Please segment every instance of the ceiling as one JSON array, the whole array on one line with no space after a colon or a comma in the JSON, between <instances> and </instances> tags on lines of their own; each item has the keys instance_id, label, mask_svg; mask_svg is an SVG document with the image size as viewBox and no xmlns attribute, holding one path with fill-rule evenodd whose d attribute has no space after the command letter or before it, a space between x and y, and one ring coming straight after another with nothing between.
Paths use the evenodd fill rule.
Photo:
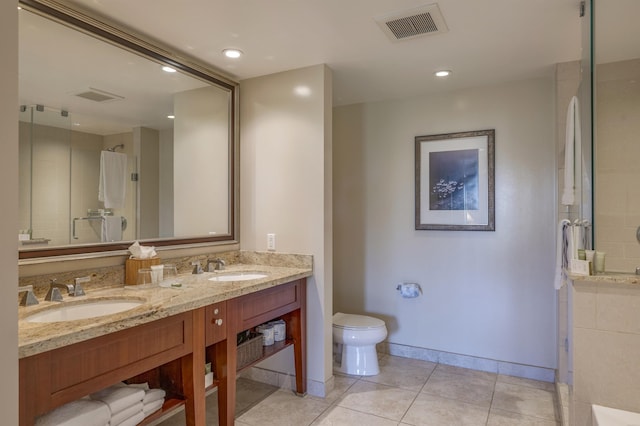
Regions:
<instances>
[{"instance_id":1,"label":"ceiling","mask_svg":"<svg viewBox=\"0 0 640 426\"><path fill-rule=\"evenodd\" d=\"M448 32L395 42L391 42L375 21L377 17L431 3L431 0L328 0L314 1L292 0L62 0L77 9L90 11L170 46L220 70L234 79L240 80L323 63L333 70L333 103L339 105L406 97L552 75L554 63L580 59L581 54L579 0L438 0L438 4L448 28ZM224 57L221 52L228 47L240 48L245 54L236 61ZM433 74L438 69L450 69L454 74L444 79L436 79Z\"/></svg>"}]
</instances>

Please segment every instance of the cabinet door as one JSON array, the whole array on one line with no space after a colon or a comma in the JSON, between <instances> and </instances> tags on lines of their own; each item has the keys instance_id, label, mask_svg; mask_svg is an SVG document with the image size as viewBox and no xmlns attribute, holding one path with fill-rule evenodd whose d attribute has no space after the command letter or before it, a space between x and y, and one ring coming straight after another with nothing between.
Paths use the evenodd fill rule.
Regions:
<instances>
[{"instance_id":1,"label":"cabinet door","mask_svg":"<svg viewBox=\"0 0 640 426\"><path fill-rule=\"evenodd\" d=\"M210 305L205 308L205 345L209 346L226 339L226 323L227 319L226 310L226 302L225 301Z\"/></svg>"}]
</instances>

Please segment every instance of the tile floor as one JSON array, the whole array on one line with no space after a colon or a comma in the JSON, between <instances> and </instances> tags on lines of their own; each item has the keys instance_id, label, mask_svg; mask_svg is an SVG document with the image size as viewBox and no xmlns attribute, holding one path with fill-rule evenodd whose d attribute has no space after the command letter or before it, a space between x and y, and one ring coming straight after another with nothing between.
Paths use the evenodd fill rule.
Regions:
<instances>
[{"instance_id":1,"label":"tile floor","mask_svg":"<svg viewBox=\"0 0 640 426\"><path fill-rule=\"evenodd\" d=\"M296 396L290 391L240 378L238 382L238 400L236 426L251 426L288 425L295 426L349 426L356 425L389 426L407 425L422 426L447 426L462 425L495 426L560 426L556 405L555 386L549 383L483 372L424 361L380 354L380 375L367 377L335 375L335 389L325 398L310 396L302 398ZM216 393L207 398L207 425L217 425ZM184 415L180 413L162 422L161 426L184 426Z\"/></svg>"}]
</instances>

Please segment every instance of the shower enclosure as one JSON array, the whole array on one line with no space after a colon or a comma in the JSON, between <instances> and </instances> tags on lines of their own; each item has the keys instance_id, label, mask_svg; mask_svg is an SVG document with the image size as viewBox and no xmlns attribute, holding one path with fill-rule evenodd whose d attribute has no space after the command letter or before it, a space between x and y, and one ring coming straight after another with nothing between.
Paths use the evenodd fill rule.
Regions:
<instances>
[{"instance_id":1,"label":"shower enclosure","mask_svg":"<svg viewBox=\"0 0 640 426\"><path fill-rule=\"evenodd\" d=\"M135 176L137 165L133 150L133 133L106 135L84 132L74 123L72 113L39 105L20 107L19 138L19 219L20 248L98 243L104 240L103 222L107 216L121 216L124 227L122 240L133 240L136 236L136 181L128 181L125 207L121 209L105 209L103 203L98 200L98 192L101 151L117 146L117 151L128 154L128 165L130 176Z\"/></svg>"}]
</instances>

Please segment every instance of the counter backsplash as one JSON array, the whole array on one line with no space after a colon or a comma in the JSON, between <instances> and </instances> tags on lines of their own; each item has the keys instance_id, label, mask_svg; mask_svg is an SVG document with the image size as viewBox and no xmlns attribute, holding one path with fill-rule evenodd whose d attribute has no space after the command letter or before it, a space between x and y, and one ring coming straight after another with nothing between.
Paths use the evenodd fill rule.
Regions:
<instances>
[{"instance_id":1,"label":"counter backsplash","mask_svg":"<svg viewBox=\"0 0 640 426\"><path fill-rule=\"evenodd\" d=\"M208 259L221 258L227 265L238 264L245 264L301 268L313 268L313 257L310 255L267 252L236 251L218 252L208 255L202 255L181 257L165 258L160 254L162 263L176 264L179 274L190 273L193 268L192 263L199 261L204 268ZM60 283L72 283L75 278L90 276L92 281L83 285L84 289L89 291L99 289L123 287L125 279L125 256L121 265L69 271L24 277L19 277L19 286L32 285L36 296L40 300L44 298L48 290L50 280L55 279Z\"/></svg>"}]
</instances>

